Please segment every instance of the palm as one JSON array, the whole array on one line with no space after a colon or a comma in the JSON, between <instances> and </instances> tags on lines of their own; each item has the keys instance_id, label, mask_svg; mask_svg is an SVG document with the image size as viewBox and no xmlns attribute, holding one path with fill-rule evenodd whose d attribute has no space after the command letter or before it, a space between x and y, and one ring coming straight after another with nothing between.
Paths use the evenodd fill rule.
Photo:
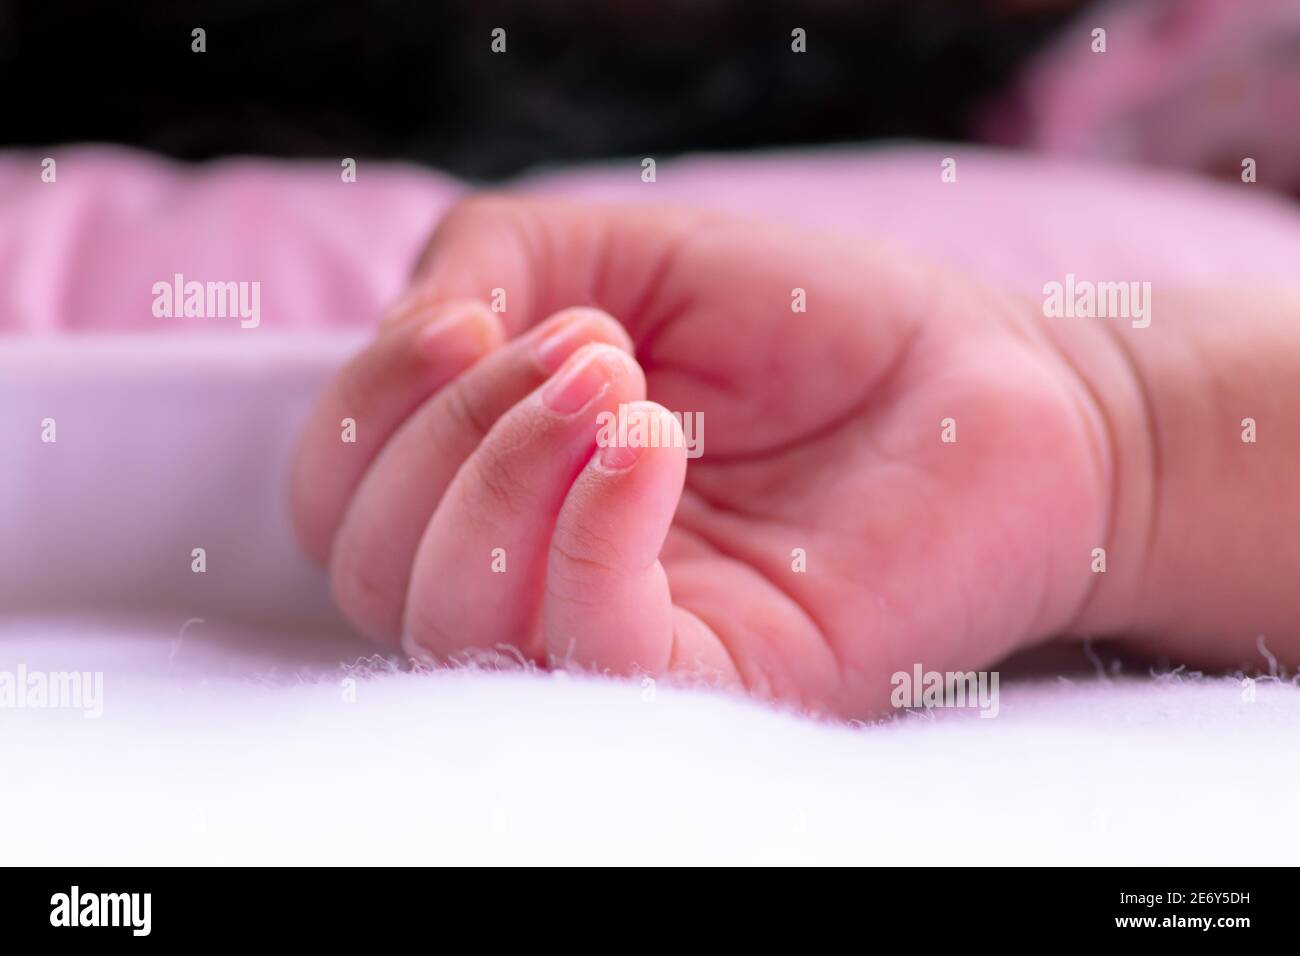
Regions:
<instances>
[{"instance_id":1,"label":"palm","mask_svg":"<svg viewBox=\"0 0 1300 956\"><path fill-rule=\"evenodd\" d=\"M907 266L852 270L843 259L779 257L729 236L703 240L665 279L664 301L690 301L667 326L650 316L639 317L656 335L638 351L648 374L649 396L675 410L703 414L704 455L690 463L685 492L662 555L674 601L715 630L748 685L818 710L883 703L895 670L970 668L993 662L1017 644L1064 625L1060 609L1075 607L1087 583L1087 556L1098 535L1095 468L1062 362L997 299L927 293ZM729 282L728 269L739 259L758 255L784 263L756 282L749 268ZM1064 594L1050 591L1048 570L1061 561L1075 561L1077 588ZM790 287L806 290L808 313L790 312ZM701 343L726 341L733 347L701 352Z\"/></svg>"}]
</instances>

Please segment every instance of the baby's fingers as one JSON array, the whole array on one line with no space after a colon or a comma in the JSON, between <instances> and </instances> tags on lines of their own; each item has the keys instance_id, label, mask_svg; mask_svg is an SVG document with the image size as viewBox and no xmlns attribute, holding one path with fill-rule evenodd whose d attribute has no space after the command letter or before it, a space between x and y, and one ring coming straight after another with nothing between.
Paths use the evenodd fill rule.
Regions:
<instances>
[{"instance_id":1,"label":"baby's fingers","mask_svg":"<svg viewBox=\"0 0 1300 956\"><path fill-rule=\"evenodd\" d=\"M550 547L543 629L549 658L554 662L627 674L638 670L658 674L670 665L675 617L666 576L659 557L682 492L687 465L681 425L665 408L650 402L638 402L623 409L621 422L627 429L610 430L617 439L640 435L646 445L613 444L600 448L577 478L560 513Z\"/></svg>"},{"instance_id":2,"label":"baby's fingers","mask_svg":"<svg viewBox=\"0 0 1300 956\"><path fill-rule=\"evenodd\" d=\"M505 645L517 647L530 658L541 659L543 643L539 624L547 555L556 517L574 480L595 449L599 415L645 397L644 376L632 357L614 346L599 344L583 347L540 388L500 418L456 475L425 531L414 564L406 607L404 645L412 655L446 659L477 651L494 652Z\"/></svg>"},{"instance_id":3,"label":"baby's fingers","mask_svg":"<svg viewBox=\"0 0 1300 956\"><path fill-rule=\"evenodd\" d=\"M476 302L460 301L434 307L430 313L402 318L355 358L331 381L308 422L294 462L290 491L293 523L303 549L322 566L328 563L331 546L349 502L367 468L393 432L428 397L496 347L504 338L499 322L486 306Z\"/></svg>"},{"instance_id":4,"label":"baby's fingers","mask_svg":"<svg viewBox=\"0 0 1300 956\"><path fill-rule=\"evenodd\" d=\"M384 643L396 643L402 632L402 622L412 568L424 531L457 473L498 420L535 390L581 346L599 341L630 351L631 345L621 326L612 317L594 310L578 308L561 312L523 336L512 339L429 399L396 431L370 467L355 494L335 538L330 567L336 601L359 630Z\"/></svg>"}]
</instances>

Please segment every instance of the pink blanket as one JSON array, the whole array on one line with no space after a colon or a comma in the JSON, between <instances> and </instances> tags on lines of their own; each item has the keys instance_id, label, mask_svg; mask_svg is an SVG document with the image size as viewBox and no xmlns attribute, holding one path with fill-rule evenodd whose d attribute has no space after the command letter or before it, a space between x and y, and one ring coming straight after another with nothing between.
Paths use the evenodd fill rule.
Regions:
<instances>
[{"instance_id":1,"label":"pink blanket","mask_svg":"<svg viewBox=\"0 0 1300 956\"><path fill-rule=\"evenodd\" d=\"M122 149L80 147L51 149L56 181L42 181L42 152L7 154L0 158L0 331L113 331L251 334L237 321L157 317L153 310L155 284L184 281L260 283L259 330L369 326L400 288L416 253L443 211L470 187L435 172L361 161L356 182L346 184L334 164L235 160L190 168ZM1069 271L1193 284L1294 282L1300 275L1300 208L1252 184L1217 185L1180 175L1021 157L961 145L765 154L736 159L704 156L659 164L656 183L642 182L640 159L530 177L512 185L519 190L619 202L689 203L883 239L1034 294ZM944 157L956 158L957 182L942 183L939 164Z\"/></svg>"}]
</instances>

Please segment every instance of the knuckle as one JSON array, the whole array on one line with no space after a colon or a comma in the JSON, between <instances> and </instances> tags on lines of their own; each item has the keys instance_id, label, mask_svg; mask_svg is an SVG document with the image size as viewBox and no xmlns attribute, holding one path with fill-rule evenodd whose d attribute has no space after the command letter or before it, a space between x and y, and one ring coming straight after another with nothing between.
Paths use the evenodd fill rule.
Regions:
<instances>
[{"instance_id":1,"label":"knuckle","mask_svg":"<svg viewBox=\"0 0 1300 956\"><path fill-rule=\"evenodd\" d=\"M475 513L511 517L519 513L527 496L527 485L505 455L479 452L469 459L473 473L473 493L481 507L471 509Z\"/></svg>"},{"instance_id":2,"label":"knuckle","mask_svg":"<svg viewBox=\"0 0 1300 956\"><path fill-rule=\"evenodd\" d=\"M613 573L625 566L624 558L615 539L590 520L573 519L557 527L553 535L552 544L558 556L575 571L582 570L599 573Z\"/></svg>"},{"instance_id":3,"label":"knuckle","mask_svg":"<svg viewBox=\"0 0 1300 956\"><path fill-rule=\"evenodd\" d=\"M454 431L467 436L476 447L489 432L489 423L477 407L462 379L456 378L445 387L445 406Z\"/></svg>"},{"instance_id":4,"label":"knuckle","mask_svg":"<svg viewBox=\"0 0 1300 956\"><path fill-rule=\"evenodd\" d=\"M494 219L506 213L513 207L518 205L518 200L514 200L503 193L492 191L483 191L458 199L444 214L438 226L437 233L453 233L466 225L487 219Z\"/></svg>"},{"instance_id":5,"label":"knuckle","mask_svg":"<svg viewBox=\"0 0 1300 956\"><path fill-rule=\"evenodd\" d=\"M415 601L408 610L404 621L403 630L405 640L424 651L433 655L436 660L445 664L456 651L458 646L444 626L441 618L436 609L423 602Z\"/></svg>"},{"instance_id":6,"label":"knuckle","mask_svg":"<svg viewBox=\"0 0 1300 956\"><path fill-rule=\"evenodd\" d=\"M393 580L387 575L378 572L375 562L365 560L357 550L349 548L340 552L343 556L336 556L330 566L331 589L336 603L351 622L365 632L374 634L380 622L387 621L401 605L405 595L405 583Z\"/></svg>"}]
</instances>

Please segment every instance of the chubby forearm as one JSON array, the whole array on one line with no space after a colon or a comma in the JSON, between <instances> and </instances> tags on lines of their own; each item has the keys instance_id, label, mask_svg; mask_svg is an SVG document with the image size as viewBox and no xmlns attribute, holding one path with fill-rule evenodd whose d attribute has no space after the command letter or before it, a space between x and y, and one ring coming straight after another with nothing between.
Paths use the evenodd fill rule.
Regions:
<instances>
[{"instance_id":1,"label":"chubby forearm","mask_svg":"<svg viewBox=\"0 0 1300 956\"><path fill-rule=\"evenodd\" d=\"M1052 334L1086 380L1109 432L1113 473L1104 572L1096 571L1092 593L1074 628L1078 632L1130 638L1146 648L1182 660L1226 667L1259 660L1258 637L1285 663L1300 664L1300 289L1261 291L1164 291L1156 288L1150 327L1115 320L1075 319L1087 328L1056 326Z\"/></svg>"}]
</instances>

